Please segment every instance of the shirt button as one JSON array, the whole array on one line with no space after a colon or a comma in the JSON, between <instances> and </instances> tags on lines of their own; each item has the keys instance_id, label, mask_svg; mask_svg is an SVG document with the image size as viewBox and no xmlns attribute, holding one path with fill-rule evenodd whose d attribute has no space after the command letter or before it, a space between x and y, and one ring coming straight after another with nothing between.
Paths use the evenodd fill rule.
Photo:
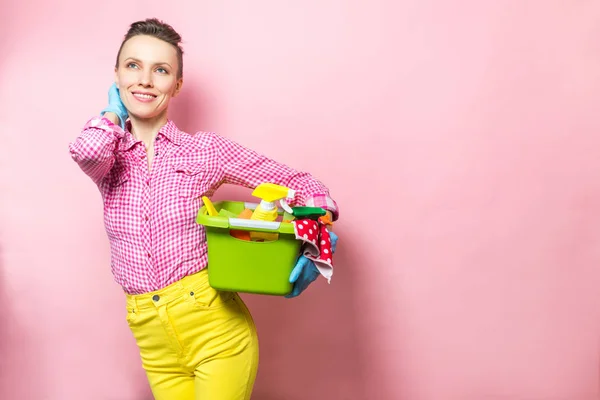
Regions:
<instances>
[{"instance_id":1,"label":"shirt button","mask_svg":"<svg viewBox=\"0 0 600 400\"><path fill-rule=\"evenodd\" d=\"M147 257L150 258L151 256L151 254L149 253L147 253Z\"/></svg>"},{"instance_id":2,"label":"shirt button","mask_svg":"<svg viewBox=\"0 0 600 400\"><path fill-rule=\"evenodd\" d=\"M156 302L160 300L160 296L158 295L154 295L152 299Z\"/></svg>"},{"instance_id":3,"label":"shirt button","mask_svg":"<svg viewBox=\"0 0 600 400\"><path fill-rule=\"evenodd\" d=\"M145 216L144 219L146 221L150 220L149 219L149 216Z\"/></svg>"}]
</instances>

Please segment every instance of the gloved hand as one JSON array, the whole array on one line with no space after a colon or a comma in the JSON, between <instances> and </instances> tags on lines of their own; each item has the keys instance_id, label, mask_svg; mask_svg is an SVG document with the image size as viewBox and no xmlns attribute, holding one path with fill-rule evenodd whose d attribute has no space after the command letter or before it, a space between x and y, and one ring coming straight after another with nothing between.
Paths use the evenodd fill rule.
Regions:
<instances>
[{"instance_id":1,"label":"gloved hand","mask_svg":"<svg viewBox=\"0 0 600 400\"><path fill-rule=\"evenodd\" d=\"M293 288L291 293L285 296L287 298L292 298L301 294L312 282L316 280L320 273L313 261L312 261L303 255L301 255L290 275L289 281L294 284ZM333 254L335 252L338 236L334 233L330 231L329 233L331 241L331 247Z\"/></svg>"},{"instance_id":2,"label":"gloved hand","mask_svg":"<svg viewBox=\"0 0 600 400\"><path fill-rule=\"evenodd\" d=\"M112 112L116 114L119 118L119 123L123 130L125 127L125 123L128 117L128 112L121 100L119 90L114 82L109 90L108 95L109 104L106 108L102 110L100 115L103 115L107 112Z\"/></svg>"}]
</instances>

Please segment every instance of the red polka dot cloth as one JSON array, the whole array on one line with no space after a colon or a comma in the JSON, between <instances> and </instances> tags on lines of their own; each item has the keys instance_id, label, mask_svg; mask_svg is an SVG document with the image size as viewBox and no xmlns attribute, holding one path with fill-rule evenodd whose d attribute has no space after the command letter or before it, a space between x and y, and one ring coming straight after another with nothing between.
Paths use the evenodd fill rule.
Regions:
<instances>
[{"instance_id":1,"label":"red polka dot cloth","mask_svg":"<svg viewBox=\"0 0 600 400\"><path fill-rule=\"evenodd\" d=\"M333 273L333 255L330 235L324 222L304 219L302 220L293 220L296 238L304 242L301 250L303 255L315 263L315 265L319 271L327 280L329 284Z\"/></svg>"}]
</instances>

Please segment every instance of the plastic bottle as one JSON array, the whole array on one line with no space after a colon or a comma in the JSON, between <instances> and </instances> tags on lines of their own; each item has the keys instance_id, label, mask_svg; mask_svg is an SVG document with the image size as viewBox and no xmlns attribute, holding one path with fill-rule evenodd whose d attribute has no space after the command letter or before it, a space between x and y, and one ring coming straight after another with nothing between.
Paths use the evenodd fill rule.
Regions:
<instances>
[{"instance_id":1,"label":"plastic bottle","mask_svg":"<svg viewBox=\"0 0 600 400\"><path fill-rule=\"evenodd\" d=\"M254 220L269 221L275 221L278 216L278 208L276 202L279 201L283 209L292 215L293 211L289 206L286 201L287 198L293 199L295 195L295 191L289 188L283 186L270 183L262 183L252 193L253 196L261 198L261 201L253 213L250 219ZM252 240L275 240L278 238L278 234L274 233L260 232L251 232L251 236Z\"/></svg>"},{"instance_id":2,"label":"plastic bottle","mask_svg":"<svg viewBox=\"0 0 600 400\"><path fill-rule=\"evenodd\" d=\"M230 235L241 240L251 241L251 236L249 231L231 229L230 231ZM252 210L248 209L244 209L239 215L235 216L236 218L245 219L250 219L252 214Z\"/></svg>"}]
</instances>

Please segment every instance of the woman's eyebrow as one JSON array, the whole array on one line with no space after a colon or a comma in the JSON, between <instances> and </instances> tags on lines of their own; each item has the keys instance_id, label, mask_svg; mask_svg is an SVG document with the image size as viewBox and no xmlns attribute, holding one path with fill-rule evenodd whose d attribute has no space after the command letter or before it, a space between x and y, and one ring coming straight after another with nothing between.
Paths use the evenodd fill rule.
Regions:
<instances>
[{"instance_id":1,"label":"woman's eyebrow","mask_svg":"<svg viewBox=\"0 0 600 400\"><path fill-rule=\"evenodd\" d=\"M123 62L132 61L134 61L142 64L144 63L140 60L134 57L129 57ZM156 62L152 65L158 66L156 65L165 65L171 68L172 68L170 64L167 62Z\"/></svg>"}]
</instances>

